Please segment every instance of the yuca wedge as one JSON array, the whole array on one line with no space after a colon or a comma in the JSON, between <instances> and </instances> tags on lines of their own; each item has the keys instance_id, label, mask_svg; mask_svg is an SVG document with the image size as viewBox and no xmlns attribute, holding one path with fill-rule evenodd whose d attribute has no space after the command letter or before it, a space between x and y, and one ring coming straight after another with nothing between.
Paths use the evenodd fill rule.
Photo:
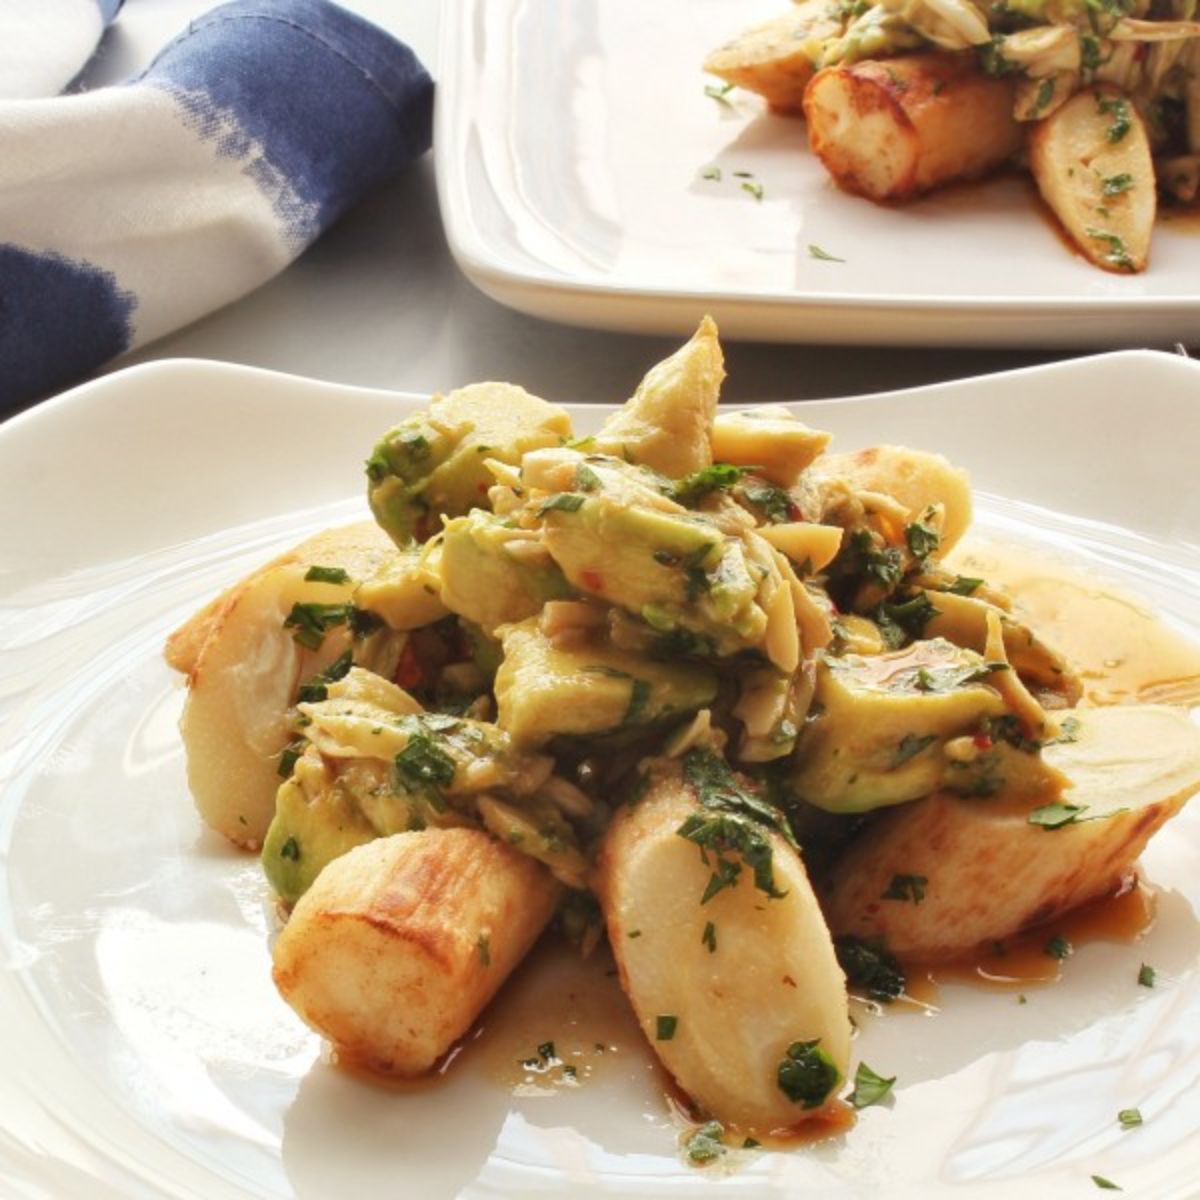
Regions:
<instances>
[{"instance_id":1,"label":"yuca wedge","mask_svg":"<svg viewBox=\"0 0 1200 1200\"><path fill-rule=\"evenodd\" d=\"M1156 183L1149 141L1143 121L1132 101L1110 86L1081 91L1044 119L1035 124L1029 138L1029 164L1042 196L1088 261L1104 269L1121 273L1142 271L1146 266L1156 210Z\"/></svg>"},{"instance_id":2,"label":"yuca wedge","mask_svg":"<svg viewBox=\"0 0 1200 1200\"><path fill-rule=\"evenodd\" d=\"M1013 85L1009 79L985 76L975 68L973 55L935 53L832 66L817 72L806 90L803 104L812 149L841 188L876 201L899 202L952 181L976 178L997 168L1020 148L1023 131L1013 115Z\"/></svg>"},{"instance_id":3,"label":"yuca wedge","mask_svg":"<svg viewBox=\"0 0 1200 1200\"><path fill-rule=\"evenodd\" d=\"M1051 829L1029 821L1031 811L1046 799L965 798L943 792L883 816L834 867L825 908L833 933L882 938L892 954L928 961L945 960L1046 921L1113 888L1131 867L1151 835L1200 788L1200 732L1184 711L1161 705L1078 711L1078 741L1046 746L1043 757L1072 781L1059 803L1082 807L1074 822ZM921 902L883 897L897 875L925 877Z\"/></svg>"},{"instance_id":4,"label":"yuca wedge","mask_svg":"<svg viewBox=\"0 0 1200 1200\"><path fill-rule=\"evenodd\" d=\"M828 455L818 461L816 469L821 476L844 477L857 489L885 494L894 498L907 508L912 519L918 519L925 510L934 504L942 507L939 554L943 555L953 548L969 528L974 513L968 475L939 454L892 445L879 445L851 453Z\"/></svg>"},{"instance_id":5,"label":"yuca wedge","mask_svg":"<svg viewBox=\"0 0 1200 1200\"><path fill-rule=\"evenodd\" d=\"M305 566L341 566L355 578L363 578L374 571L386 556L394 554L394 548L389 538L372 522L361 522L353 525L322 531L266 563L204 605L168 637L164 652L168 665L187 676L191 674L210 635L221 626L224 615L236 601L240 592L250 583L275 567L293 563Z\"/></svg>"},{"instance_id":6,"label":"yuca wedge","mask_svg":"<svg viewBox=\"0 0 1200 1200\"><path fill-rule=\"evenodd\" d=\"M289 737L288 712L301 681L324 669L351 644L345 626L329 630L318 650L305 649L284 624L295 603L349 603L355 583L395 550L377 527L364 523L314 537L254 574L198 613L174 637L173 664L191 663L188 697L181 722L189 784L199 812L208 825L242 847L258 849L274 812L279 756ZM306 580L311 565L343 568L349 577L345 584Z\"/></svg>"},{"instance_id":7,"label":"yuca wedge","mask_svg":"<svg viewBox=\"0 0 1200 1200\"><path fill-rule=\"evenodd\" d=\"M713 871L711 855L707 866L697 845L677 833L682 823L698 810L695 798L677 772L664 775L643 800L621 810L608 831L598 863L598 889L622 983L648 1040L679 1085L707 1111L750 1132L789 1127L823 1112L824 1095L810 1108L786 1095L779 1083L780 1066L791 1046L816 1040L844 1080L848 1061L850 1030L845 983L829 935L799 856L777 834L770 837L776 886L785 896L770 900L745 870L736 884L701 902Z\"/></svg>"},{"instance_id":8,"label":"yuca wedge","mask_svg":"<svg viewBox=\"0 0 1200 1200\"><path fill-rule=\"evenodd\" d=\"M704 70L734 85L759 94L776 110L795 112L801 111L805 87L813 76L823 40L841 35L845 26L845 17L835 0L806 0L785 13L745 31L734 40L712 53L704 63Z\"/></svg>"},{"instance_id":9,"label":"yuca wedge","mask_svg":"<svg viewBox=\"0 0 1200 1200\"><path fill-rule=\"evenodd\" d=\"M543 866L477 830L443 829L399 834L358 847L330 863L296 905L273 949L275 983L288 1003L342 1055L376 1070L407 1076L427 1072L468 1028L543 930L562 890Z\"/></svg>"}]
</instances>

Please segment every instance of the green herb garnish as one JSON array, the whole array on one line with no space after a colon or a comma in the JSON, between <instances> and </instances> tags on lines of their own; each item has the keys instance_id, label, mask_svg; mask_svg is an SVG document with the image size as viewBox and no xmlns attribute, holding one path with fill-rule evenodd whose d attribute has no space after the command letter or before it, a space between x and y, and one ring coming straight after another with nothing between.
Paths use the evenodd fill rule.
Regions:
<instances>
[{"instance_id":1,"label":"green herb garnish","mask_svg":"<svg viewBox=\"0 0 1200 1200\"><path fill-rule=\"evenodd\" d=\"M1055 935L1044 945L1044 953L1049 956L1061 962L1073 953L1073 946L1063 935Z\"/></svg>"},{"instance_id":2,"label":"green herb garnish","mask_svg":"<svg viewBox=\"0 0 1200 1200\"><path fill-rule=\"evenodd\" d=\"M1156 972L1155 968L1147 964L1143 963L1140 967L1137 978L1138 985L1148 988L1153 988L1156 983Z\"/></svg>"},{"instance_id":3,"label":"green herb garnish","mask_svg":"<svg viewBox=\"0 0 1200 1200\"><path fill-rule=\"evenodd\" d=\"M849 1098L850 1103L858 1110L881 1102L892 1090L896 1077L885 1078L877 1074L864 1062L860 1062L855 1073L855 1087Z\"/></svg>"},{"instance_id":4,"label":"green herb garnish","mask_svg":"<svg viewBox=\"0 0 1200 1200\"><path fill-rule=\"evenodd\" d=\"M305 581L314 582L321 582L333 584L347 584L350 580L350 575L341 567L328 567L315 565L309 567L304 577Z\"/></svg>"},{"instance_id":5,"label":"green herb garnish","mask_svg":"<svg viewBox=\"0 0 1200 1200\"><path fill-rule=\"evenodd\" d=\"M788 1099L801 1104L805 1110L820 1107L840 1082L840 1073L830 1057L820 1046L818 1040L799 1041L790 1045L777 1070L777 1085Z\"/></svg>"},{"instance_id":6,"label":"green herb garnish","mask_svg":"<svg viewBox=\"0 0 1200 1200\"><path fill-rule=\"evenodd\" d=\"M713 922L709 921L706 924L701 938L702 944L706 946L710 953L715 953L717 947L716 928Z\"/></svg>"},{"instance_id":7,"label":"green herb garnish","mask_svg":"<svg viewBox=\"0 0 1200 1200\"><path fill-rule=\"evenodd\" d=\"M706 1123L698 1128L686 1141L687 1159L694 1164L708 1164L727 1152L722 1142L724 1127L715 1120Z\"/></svg>"},{"instance_id":8,"label":"green herb garnish","mask_svg":"<svg viewBox=\"0 0 1200 1200\"><path fill-rule=\"evenodd\" d=\"M1057 802L1032 809L1027 818L1029 824L1039 826L1048 830L1058 829L1077 822L1088 806Z\"/></svg>"},{"instance_id":9,"label":"green herb garnish","mask_svg":"<svg viewBox=\"0 0 1200 1200\"><path fill-rule=\"evenodd\" d=\"M808 244L807 248L809 257L821 261L844 263L845 259L834 256L815 244Z\"/></svg>"},{"instance_id":10,"label":"green herb garnish","mask_svg":"<svg viewBox=\"0 0 1200 1200\"><path fill-rule=\"evenodd\" d=\"M906 980L898 960L885 949L881 941L861 939L846 935L834 939L836 955L849 983L864 990L869 998L883 1002L890 1002L903 994Z\"/></svg>"},{"instance_id":11,"label":"green herb garnish","mask_svg":"<svg viewBox=\"0 0 1200 1200\"><path fill-rule=\"evenodd\" d=\"M328 684L338 681L347 675L352 666L352 652L347 650L323 671L316 674L299 687L297 697L298 703L316 703L326 700L328 696Z\"/></svg>"},{"instance_id":12,"label":"green herb garnish","mask_svg":"<svg viewBox=\"0 0 1200 1200\"><path fill-rule=\"evenodd\" d=\"M893 756L891 769L897 769L921 753L938 740L935 734L924 735L908 734L901 739Z\"/></svg>"},{"instance_id":13,"label":"green herb garnish","mask_svg":"<svg viewBox=\"0 0 1200 1200\"><path fill-rule=\"evenodd\" d=\"M888 886L880 897L884 899L902 901L910 901L915 904L919 904L925 899L925 890L928 880L926 876L913 874L894 874Z\"/></svg>"},{"instance_id":14,"label":"green herb garnish","mask_svg":"<svg viewBox=\"0 0 1200 1200\"><path fill-rule=\"evenodd\" d=\"M673 1039L678 1025L678 1016L667 1014L661 1014L656 1017L656 1041L668 1041Z\"/></svg>"},{"instance_id":15,"label":"green herb garnish","mask_svg":"<svg viewBox=\"0 0 1200 1200\"><path fill-rule=\"evenodd\" d=\"M1118 1111L1118 1121L1122 1128L1132 1128L1143 1124L1143 1117L1138 1108L1130 1108Z\"/></svg>"},{"instance_id":16,"label":"green herb garnish","mask_svg":"<svg viewBox=\"0 0 1200 1200\"><path fill-rule=\"evenodd\" d=\"M583 495L567 492L552 495L542 502L538 510L539 516L551 511L576 512L582 507L585 499Z\"/></svg>"}]
</instances>

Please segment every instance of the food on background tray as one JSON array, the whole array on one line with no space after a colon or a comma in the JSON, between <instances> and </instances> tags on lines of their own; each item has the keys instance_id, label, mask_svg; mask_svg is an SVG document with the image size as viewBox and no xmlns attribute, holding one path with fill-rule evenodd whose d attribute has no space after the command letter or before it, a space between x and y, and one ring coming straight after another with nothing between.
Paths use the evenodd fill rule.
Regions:
<instances>
[{"instance_id":1,"label":"food on background tray","mask_svg":"<svg viewBox=\"0 0 1200 1200\"><path fill-rule=\"evenodd\" d=\"M576 435L564 411L509 385L482 384L437 399L387 432L367 461L369 498L379 523L327 531L274 560L199 611L169 642L168 660L190 677L183 727L193 790L203 819L241 846L260 848L267 880L289 917L274 946L274 977L285 999L345 1057L400 1076L427 1071L449 1052L553 919L588 952L607 934L624 990L651 1047L700 1111L755 1138L832 1117L853 1070L846 975L859 987L863 955L946 958L1018 932L1122 886L1148 837L1200 787L1200 731L1173 707L1080 708L1080 678L1061 655L1018 618L1005 591L942 565L971 522L966 476L935 454L893 446L828 454L828 438L778 407L718 414L722 364L715 326L708 319L595 434Z\"/></svg>"},{"instance_id":2,"label":"food on background tray","mask_svg":"<svg viewBox=\"0 0 1200 1200\"><path fill-rule=\"evenodd\" d=\"M703 67L733 85L762 95L773 108L806 117L811 148L841 188L879 202L907 201L938 186L983 175L1012 160L1027 164L1045 201L1084 257L1110 272L1137 272L1146 268L1158 193L1190 205L1200 191L1200 27L1190 0L1035 0L985 5L968 0L804 0L785 13L746 32L710 55Z\"/></svg>"}]
</instances>

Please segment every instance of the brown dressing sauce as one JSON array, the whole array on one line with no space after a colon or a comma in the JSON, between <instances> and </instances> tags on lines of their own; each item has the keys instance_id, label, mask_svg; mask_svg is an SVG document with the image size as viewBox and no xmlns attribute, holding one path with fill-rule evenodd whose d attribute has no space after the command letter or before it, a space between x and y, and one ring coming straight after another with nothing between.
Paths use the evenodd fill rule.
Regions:
<instances>
[{"instance_id":1,"label":"brown dressing sauce","mask_svg":"<svg viewBox=\"0 0 1200 1200\"><path fill-rule=\"evenodd\" d=\"M1084 681L1085 705L1160 703L1200 706L1200 646L1164 625L1141 603L1105 581L1037 557L1027 549L970 538L948 558L947 565L959 572L1005 586L1016 598L1015 613L1078 668Z\"/></svg>"},{"instance_id":2,"label":"brown dressing sauce","mask_svg":"<svg viewBox=\"0 0 1200 1200\"><path fill-rule=\"evenodd\" d=\"M687 1163L687 1142L705 1120L653 1056L618 981L611 953L604 946L585 959L555 935L543 938L474 1026L429 1075L416 1081L394 1081L342 1057L336 1064L377 1087L406 1092L434 1086L453 1064L473 1062L486 1078L518 1097L546 1096L583 1086L605 1073L651 1076L664 1097L678 1137L681 1161ZM1200 647L1158 622L1146 608L1109 585L1034 555L1025 548L970 539L947 560L952 569L1006 587L1017 599L1014 612L1077 666L1085 681L1085 705L1158 702L1200 706ZM890 1008L938 1012L941 983L966 983L1007 993L1056 982L1063 974L1063 961L1046 952L1047 943L1057 935L1074 947L1095 940L1134 942L1152 927L1155 911L1154 892L1132 876L1118 891L1041 926L948 964L906 964L907 990ZM725 1126L726 1153L701 1169L722 1175L742 1165L757 1148L789 1150L839 1137L855 1124L855 1109L837 1099L816 1117L793 1128L753 1134L748 1148L744 1132Z\"/></svg>"},{"instance_id":3,"label":"brown dressing sauce","mask_svg":"<svg viewBox=\"0 0 1200 1200\"><path fill-rule=\"evenodd\" d=\"M1075 947L1094 941L1133 943L1149 931L1155 921L1156 893L1132 876L1112 895L1094 900L1054 920L997 943L984 944L966 957L953 962L932 964L905 963L907 986L900 1004L928 1011L940 1007L940 985L947 983L969 984L991 990L1011 992L1060 981L1066 959L1057 957L1046 949L1053 939L1062 938L1068 946L1066 958Z\"/></svg>"}]
</instances>

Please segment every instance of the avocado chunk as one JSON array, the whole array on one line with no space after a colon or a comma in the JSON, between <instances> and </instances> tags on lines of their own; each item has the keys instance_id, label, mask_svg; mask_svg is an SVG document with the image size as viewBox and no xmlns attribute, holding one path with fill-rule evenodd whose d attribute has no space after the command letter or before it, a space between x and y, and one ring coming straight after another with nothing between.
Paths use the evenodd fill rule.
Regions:
<instances>
[{"instance_id":1,"label":"avocado chunk","mask_svg":"<svg viewBox=\"0 0 1200 1200\"><path fill-rule=\"evenodd\" d=\"M415 545L387 557L370 576L362 580L355 593L355 602L358 607L379 617L392 630L407 631L434 623L447 615L448 611L440 598L437 574Z\"/></svg>"},{"instance_id":2,"label":"avocado chunk","mask_svg":"<svg viewBox=\"0 0 1200 1200\"><path fill-rule=\"evenodd\" d=\"M460 516L482 501L494 481L484 462L490 457L517 467L525 451L557 445L572 434L567 412L511 384L490 382L471 385L444 396L435 396L426 412L407 417L382 437L366 464L369 503L378 523L399 546L427 538L437 531L439 516Z\"/></svg>"},{"instance_id":3,"label":"avocado chunk","mask_svg":"<svg viewBox=\"0 0 1200 1200\"><path fill-rule=\"evenodd\" d=\"M314 752L309 752L296 763L293 777L284 782L277 793L275 814L262 847L262 863L268 882L278 896L287 903L294 902L306 891L326 864L357 846L374 839L378 832L361 813L348 789Z\"/></svg>"},{"instance_id":4,"label":"avocado chunk","mask_svg":"<svg viewBox=\"0 0 1200 1200\"><path fill-rule=\"evenodd\" d=\"M299 705L307 747L277 793L275 814L265 839L262 858L267 877L283 901L292 902L304 893L325 864L365 841L407 830L476 823L475 801L478 793L495 791L518 799L534 795L548 779L554 763L547 757L515 751L511 737L493 724L442 713L420 711L413 700L393 683L360 668L352 668L346 676L328 684L326 699Z\"/></svg>"},{"instance_id":5,"label":"avocado chunk","mask_svg":"<svg viewBox=\"0 0 1200 1200\"><path fill-rule=\"evenodd\" d=\"M494 515L475 509L469 515L450 520L444 528L440 556L441 600L449 610L471 621L489 635L500 625L518 622L540 612L546 601L569 598L573 593L570 585L543 545L538 533L513 527Z\"/></svg>"},{"instance_id":6,"label":"avocado chunk","mask_svg":"<svg viewBox=\"0 0 1200 1200\"><path fill-rule=\"evenodd\" d=\"M1007 666L987 663L980 654L934 638L895 652L868 656L852 655L825 659L818 668L814 710L819 714L809 722L800 743L788 783L803 800L831 812L854 813L917 799L938 789L949 766L943 750L948 740L981 730L987 720L1004 718L1007 707L997 691L985 683L993 671Z\"/></svg>"},{"instance_id":7,"label":"avocado chunk","mask_svg":"<svg viewBox=\"0 0 1200 1200\"><path fill-rule=\"evenodd\" d=\"M726 536L711 520L673 505L674 511L633 504L604 493L580 494L578 501L543 510L545 545L572 585L637 615L662 634L682 629L703 638L713 653L725 655L760 646L766 630L767 616L757 602L760 579L755 578L740 541Z\"/></svg>"},{"instance_id":8,"label":"avocado chunk","mask_svg":"<svg viewBox=\"0 0 1200 1200\"><path fill-rule=\"evenodd\" d=\"M715 322L706 316L690 341L664 361L651 368L630 400L607 420L593 443L596 450L651 468L675 480L708 466L712 461L710 435L721 386L725 373Z\"/></svg>"},{"instance_id":9,"label":"avocado chunk","mask_svg":"<svg viewBox=\"0 0 1200 1200\"><path fill-rule=\"evenodd\" d=\"M532 618L503 631L504 658L495 679L499 726L510 734L517 745L538 745L556 736L587 736L653 724L661 719L696 711L714 700L718 688L715 673L703 664L679 661L661 662L614 648L598 640L569 648L555 644L540 631L538 618Z\"/></svg>"}]
</instances>

